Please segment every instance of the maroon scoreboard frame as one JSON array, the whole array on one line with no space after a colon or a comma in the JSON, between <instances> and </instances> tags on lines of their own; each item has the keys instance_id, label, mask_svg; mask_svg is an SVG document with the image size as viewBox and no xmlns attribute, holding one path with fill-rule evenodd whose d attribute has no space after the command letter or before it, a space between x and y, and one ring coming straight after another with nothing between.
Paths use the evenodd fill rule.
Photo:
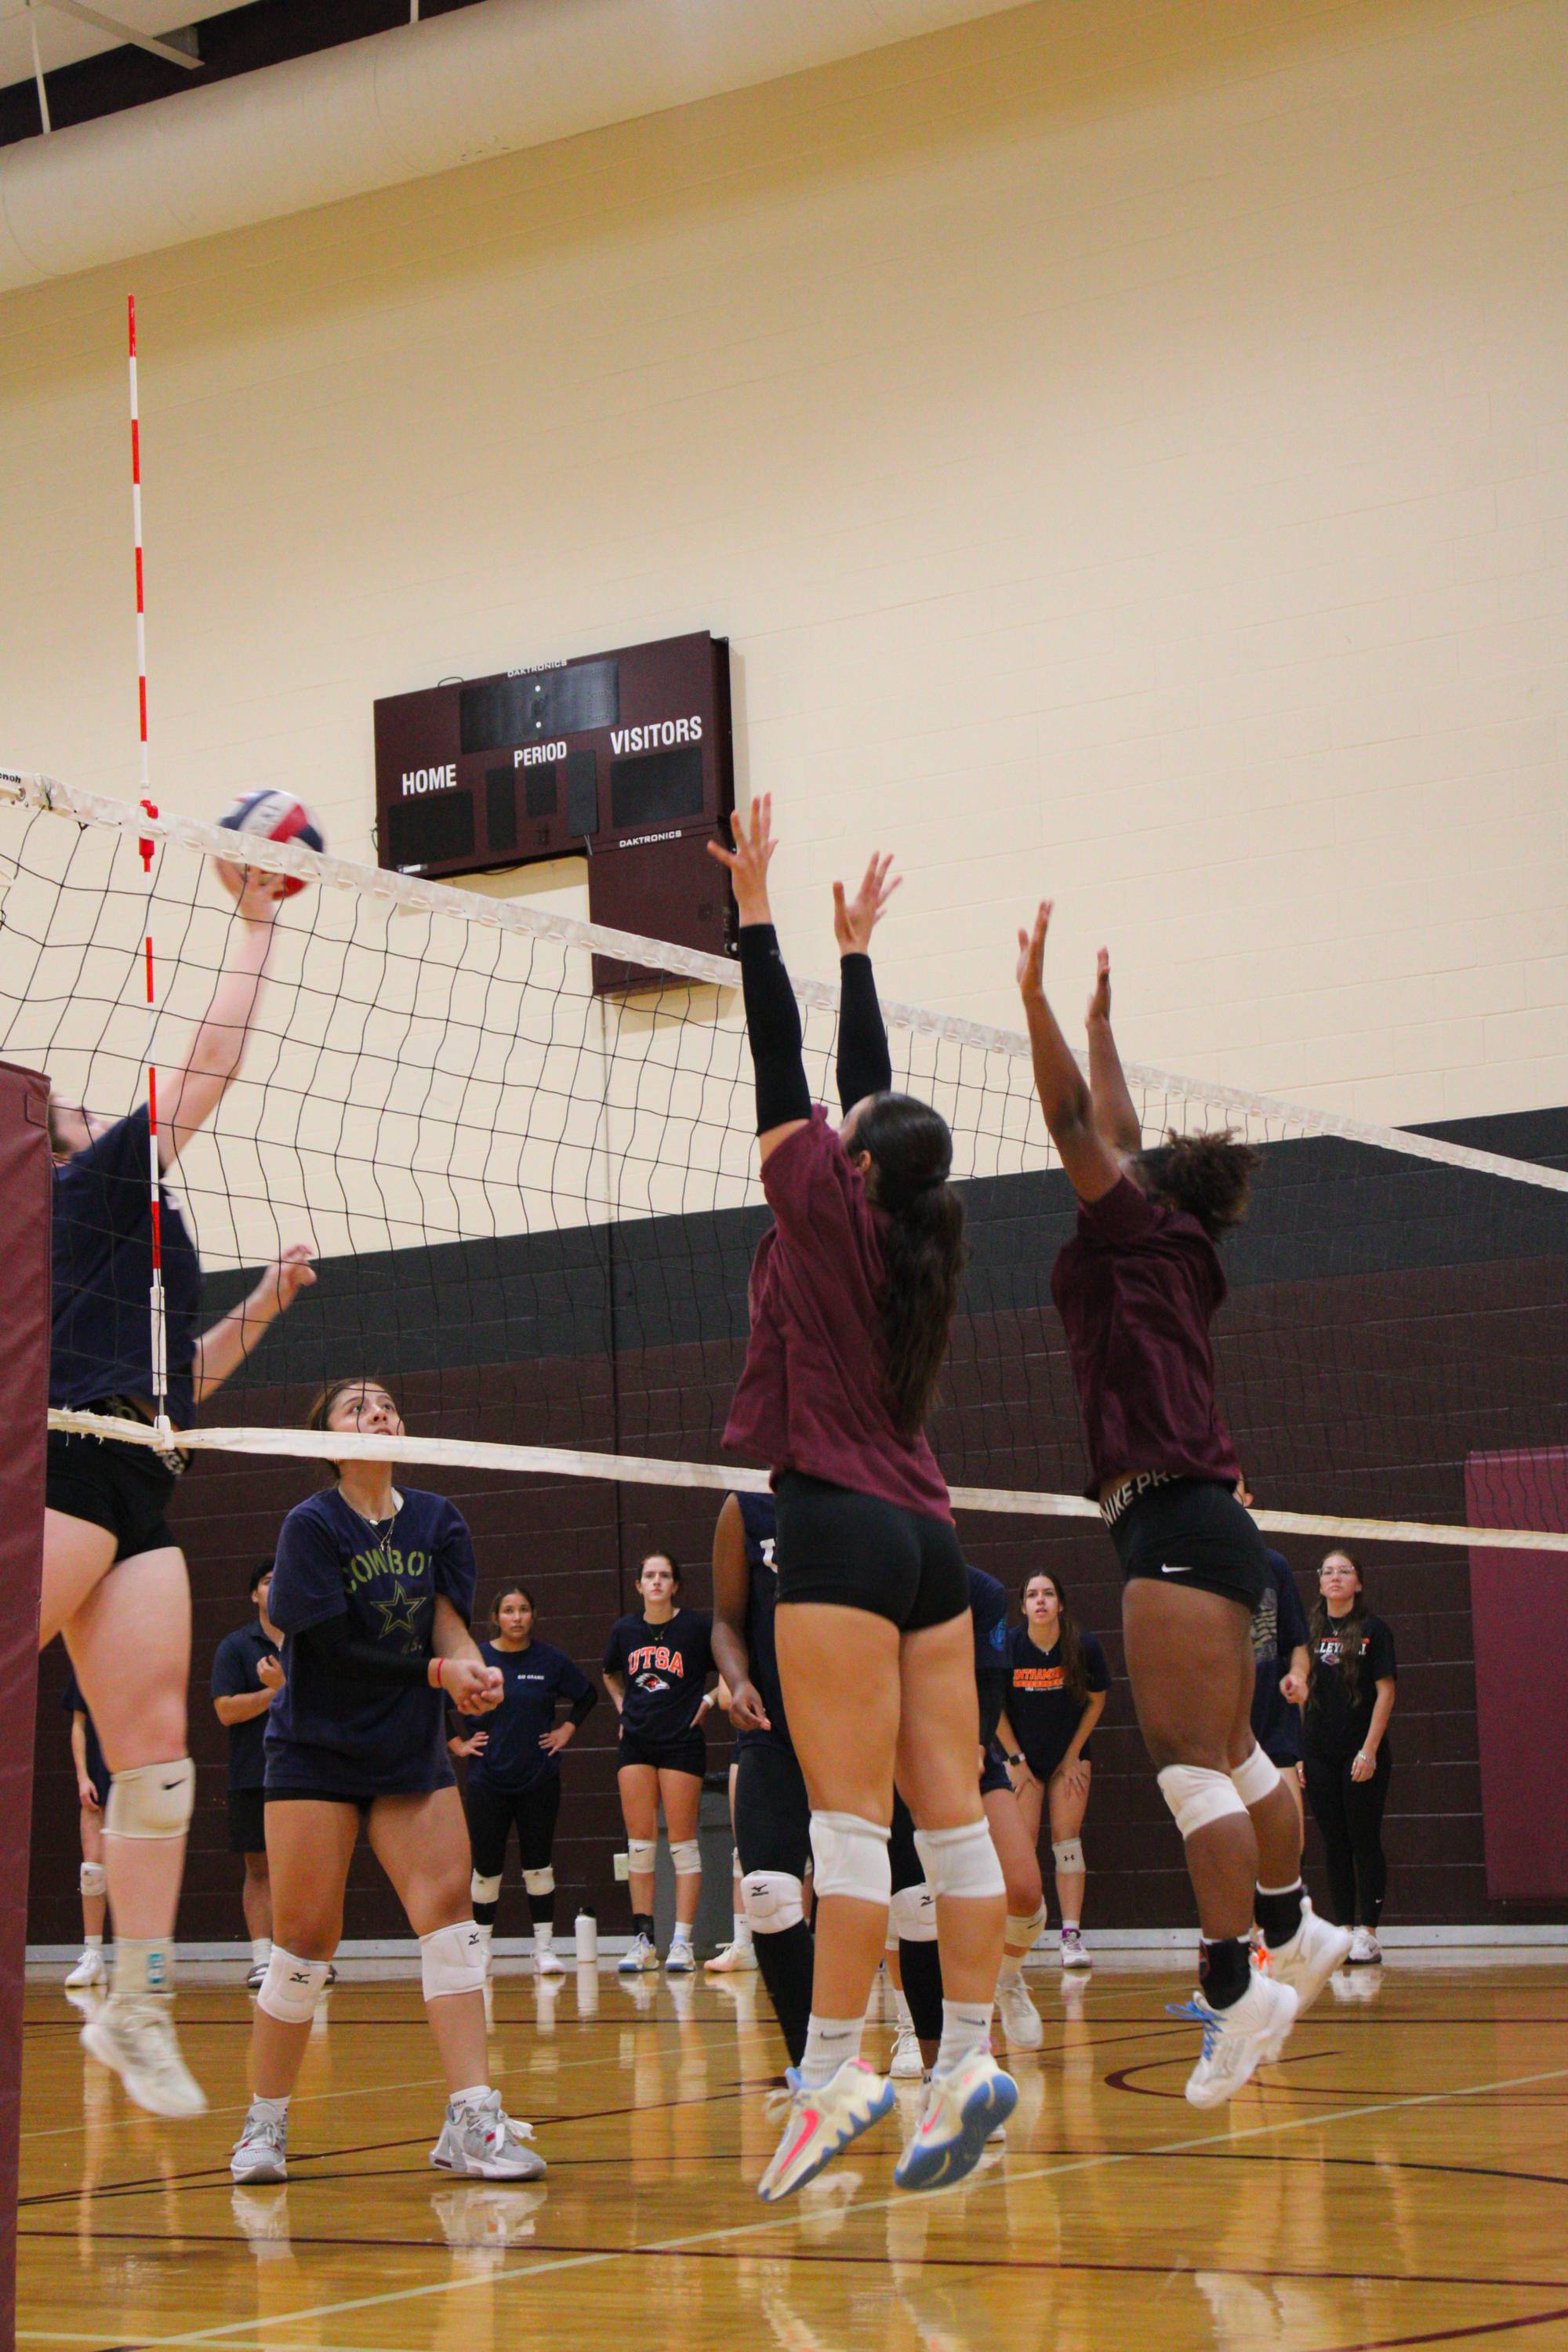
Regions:
<instances>
[{"instance_id":1,"label":"maroon scoreboard frame","mask_svg":"<svg viewBox=\"0 0 1568 2352\"><path fill-rule=\"evenodd\" d=\"M735 953L734 906L727 875L705 846L727 824L734 804L728 641L701 633L519 669L380 699L374 705L378 860L392 871L446 878L583 855L587 856L591 920L716 954ZM653 974L595 956L594 985L600 993L647 983Z\"/></svg>"}]
</instances>

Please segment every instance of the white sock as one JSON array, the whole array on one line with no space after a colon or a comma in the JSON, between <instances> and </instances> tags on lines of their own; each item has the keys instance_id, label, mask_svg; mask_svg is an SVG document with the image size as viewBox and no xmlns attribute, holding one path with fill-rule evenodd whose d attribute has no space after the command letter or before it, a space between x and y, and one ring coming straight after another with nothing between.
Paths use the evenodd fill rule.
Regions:
<instances>
[{"instance_id":1,"label":"white sock","mask_svg":"<svg viewBox=\"0 0 1568 2352\"><path fill-rule=\"evenodd\" d=\"M489 2095L490 2086L487 2084L480 2084L450 2093L449 2103L455 2108L473 2107L480 2104Z\"/></svg>"},{"instance_id":2,"label":"white sock","mask_svg":"<svg viewBox=\"0 0 1568 2352\"><path fill-rule=\"evenodd\" d=\"M269 1963L272 1951L272 1942L270 1937L253 1937L251 1941L252 1967L266 1967Z\"/></svg>"},{"instance_id":3,"label":"white sock","mask_svg":"<svg viewBox=\"0 0 1568 2352\"><path fill-rule=\"evenodd\" d=\"M894 1993L896 2021L900 2033L912 2033L914 2030L914 2021L908 1999L901 1989L896 1989Z\"/></svg>"},{"instance_id":4,"label":"white sock","mask_svg":"<svg viewBox=\"0 0 1568 2352\"><path fill-rule=\"evenodd\" d=\"M269 2122L282 2128L286 2121L290 2095L284 2095L280 2097L270 2099L258 2096L252 2099L250 2109L250 2118L258 2122Z\"/></svg>"},{"instance_id":5,"label":"white sock","mask_svg":"<svg viewBox=\"0 0 1568 2352\"><path fill-rule=\"evenodd\" d=\"M1005 1954L998 1978L998 1986L1008 1985L1020 1980L1022 1962L1020 1956Z\"/></svg>"},{"instance_id":6,"label":"white sock","mask_svg":"<svg viewBox=\"0 0 1568 2352\"><path fill-rule=\"evenodd\" d=\"M476 1923L479 1936L486 1947L489 1947L493 1935L493 1921L484 1923Z\"/></svg>"},{"instance_id":7,"label":"white sock","mask_svg":"<svg viewBox=\"0 0 1568 2352\"><path fill-rule=\"evenodd\" d=\"M752 1930L749 1919L743 1911L732 1914L733 1943L737 1946L749 1948L752 1942Z\"/></svg>"},{"instance_id":8,"label":"white sock","mask_svg":"<svg viewBox=\"0 0 1568 2352\"><path fill-rule=\"evenodd\" d=\"M101 1951L104 1940L102 1932L95 1934L84 1934L84 1949L90 1951Z\"/></svg>"},{"instance_id":9,"label":"white sock","mask_svg":"<svg viewBox=\"0 0 1568 2352\"><path fill-rule=\"evenodd\" d=\"M1063 1935L1077 1934L1079 1929L1079 1921L1076 1918L1069 1919L1064 1916L1061 1925L1061 1931Z\"/></svg>"},{"instance_id":10,"label":"white sock","mask_svg":"<svg viewBox=\"0 0 1568 2352\"><path fill-rule=\"evenodd\" d=\"M535 1948L537 1952L545 1952L553 1949L553 1923L534 1923L533 1933Z\"/></svg>"},{"instance_id":11,"label":"white sock","mask_svg":"<svg viewBox=\"0 0 1568 2352\"><path fill-rule=\"evenodd\" d=\"M132 2000L172 1990L174 1953L166 1938L133 1938L119 1935L116 1940L111 1999Z\"/></svg>"},{"instance_id":12,"label":"white sock","mask_svg":"<svg viewBox=\"0 0 1568 2352\"><path fill-rule=\"evenodd\" d=\"M972 2055L988 2051L994 2004L956 2002L944 1998L942 2032L932 2075L938 2077L949 2074Z\"/></svg>"},{"instance_id":13,"label":"white sock","mask_svg":"<svg viewBox=\"0 0 1568 2352\"><path fill-rule=\"evenodd\" d=\"M819 2089L847 2060L857 2058L859 2053L865 2021L863 2016L847 2020L819 2018L814 2011L809 2018L805 2050L798 2071L804 2086Z\"/></svg>"},{"instance_id":14,"label":"white sock","mask_svg":"<svg viewBox=\"0 0 1568 2352\"><path fill-rule=\"evenodd\" d=\"M683 1946L689 1948L691 1944L692 1929L690 1926L677 1922L674 1927L670 1949Z\"/></svg>"}]
</instances>

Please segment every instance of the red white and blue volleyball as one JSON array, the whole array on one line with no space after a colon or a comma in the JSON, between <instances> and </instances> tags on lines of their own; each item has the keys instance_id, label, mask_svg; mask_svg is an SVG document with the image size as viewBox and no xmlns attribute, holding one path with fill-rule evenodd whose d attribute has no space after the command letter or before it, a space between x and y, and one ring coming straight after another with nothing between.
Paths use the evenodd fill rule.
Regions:
<instances>
[{"instance_id":1,"label":"red white and blue volleyball","mask_svg":"<svg viewBox=\"0 0 1568 2352\"><path fill-rule=\"evenodd\" d=\"M296 842L305 847L321 853L326 845L320 821L303 802L286 791L268 788L243 795L217 820L220 826L240 834L278 842ZM285 877L284 896L293 896L305 887L300 877Z\"/></svg>"}]
</instances>

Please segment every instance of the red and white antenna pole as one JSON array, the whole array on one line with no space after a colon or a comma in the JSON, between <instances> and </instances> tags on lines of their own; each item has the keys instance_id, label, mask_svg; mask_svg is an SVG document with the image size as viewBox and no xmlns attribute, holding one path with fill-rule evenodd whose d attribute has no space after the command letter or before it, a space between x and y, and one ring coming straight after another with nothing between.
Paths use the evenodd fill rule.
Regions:
<instances>
[{"instance_id":1,"label":"red and white antenna pole","mask_svg":"<svg viewBox=\"0 0 1568 2352\"><path fill-rule=\"evenodd\" d=\"M146 1059L149 1116L152 1279L150 1299L152 1388L155 1426L165 1433L172 1429L167 1408L167 1350L165 1307L163 1276L157 1081L155 1061L156 1003L152 921L155 837L138 840L148 890L143 950L148 1031ZM140 803L149 817L156 820L159 812L150 797L143 572L135 300L128 297L128 342L135 593L135 623L139 698Z\"/></svg>"}]
</instances>

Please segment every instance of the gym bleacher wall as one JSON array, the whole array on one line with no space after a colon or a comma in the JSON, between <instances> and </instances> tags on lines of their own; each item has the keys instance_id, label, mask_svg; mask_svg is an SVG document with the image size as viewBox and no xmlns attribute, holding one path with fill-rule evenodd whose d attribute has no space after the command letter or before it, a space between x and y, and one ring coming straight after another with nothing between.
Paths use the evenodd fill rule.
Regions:
<instances>
[{"instance_id":1,"label":"gym bleacher wall","mask_svg":"<svg viewBox=\"0 0 1568 2352\"><path fill-rule=\"evenodd\" d=\"M880 843L908 875L879 945L888 992L978 1017L1011 1020L1012 928L1041 889L1059 898L1051 966L1070 1007L1102 937L1114 947L1119 1026L1136 1058L1396 1123L1457 1122L1479 1141L1568 1103L1568 925L1561 765L1568 540L1563 194L1568 162L1563 7L1454 0L1220 0L1201 9L1058 0L755 90L5 298L0 308L0 458L9 586L0 654L5 760L130 798L136 779L121 321L128 284L140 304L153 780L167 805L208 815L239 789L276 783L310 799L337 850L365 854L372 812L371 703L404 688L703 626L731 640L739 786L778 795L780 929L802 969L832 968L826 885ZM1373 1569L1402 1645L1390 1918L1486 1920L1466 1562L1397 1553ZM645 1539L704 1549L709 1508L686 1496L465 1482L486 1572L537 1579L548 1631L591 1661ZM285 1508L313 1483L298 1466L202 1464L178 1502L198 1593L194 1743L204 1783L182 1930L198 1938L238 1932L205 1668ZM1098 1917L1121 1926L1182 1918L1173 1848L1144 1789L1121 1686L1091 1818ZM32 1940L74 1935L75 1828L56 1657L45 1664ZM568 1767L562 1883L608 1895L616 1816L605 1708ZM1109 1558L1090 1529L1047 1539L1091 1624L1114 1622ZM676 1369L600 1362L597 1443ZM976 1528L976 1556L1011 1577L1033 1554L1029 1529ZM395 1924L366 1865L350 1932ZM247 1417L300 1403L259 1364ZM580 912L579 883L548 877L549 904Z\"/></svg>"}]
</instances>

